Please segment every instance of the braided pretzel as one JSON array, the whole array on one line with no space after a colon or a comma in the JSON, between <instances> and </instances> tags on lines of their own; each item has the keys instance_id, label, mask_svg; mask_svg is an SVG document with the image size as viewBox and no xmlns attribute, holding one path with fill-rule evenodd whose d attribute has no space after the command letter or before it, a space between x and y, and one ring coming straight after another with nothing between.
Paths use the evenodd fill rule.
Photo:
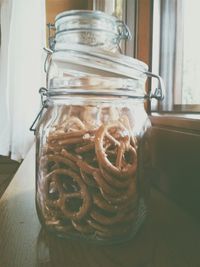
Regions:
<instances>
[{"instance_id":1,"label":"braided pretzel","mask_svg":"<svg viewBox=\"0 0 200 267\"><path fill-rule=\"evenodd\" d=\"M130 141L127 134L126 128L124 128L121 124L117 123L109 125L102 125L97 131L95 137L95 149L97 157L98 160L100 165L109 172L115 175L123 177L126 176L126 177L134 174L136 170L137 166L137 157L136 150L131 146L129 146L130 142ZM116 146L118 147L117 152L117 156L115 165L108 160L104 146L105 139L106 137ZM120 129L120 139L122 139L122 142L118 141L112 134L109 133L110 128L111 129L116 128ZM126 164L125 160L125 151L131 154L132 163L127 162ZM122 162L125 162L125 166L123 166ZM128 148L130 150L127 150L127 146Z\"/></svg>"}]
</instances>

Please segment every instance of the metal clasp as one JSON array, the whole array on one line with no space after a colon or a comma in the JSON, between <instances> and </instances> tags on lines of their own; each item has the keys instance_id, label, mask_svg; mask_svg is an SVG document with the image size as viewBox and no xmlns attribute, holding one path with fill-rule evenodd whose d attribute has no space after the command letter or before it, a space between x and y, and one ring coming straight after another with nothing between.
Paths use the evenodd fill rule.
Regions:
<instances>
[{"instance_id":1,"label":"metal clasp","mask_svg":"<svg viewBox=\"0 0 200 267\"><path fill-rule=\"evenodd\" d=\"M41 96L41 99L42 107L37 115L29 129L29 130L34 132L35 135L36 128L35 126L37 122L40 118L44 109L48 107L47 102L47 101L48 100L44 99L44 95L46 98L47 94L47 89L43 87L39 89L39 92Z\"/></svg>"},{"instance_id":2,"label":"metal clasp","mask_svg":"<svg viewBox=\"0 0 200 267\"><path fill-rule=\"evenodd\" d=\"M156 78L158 81L158 87L154 90L153 94L152 91L149 92L148 97L152 99L153 98L157 99L158 101L162 101L164 98L164 94L163 92L165 91L163 79L158 75L154 74L150 72L145 72L146 75L151 78Z\"/></svg>"},{"instance_id":3,"label":"metal clasp","mask_svg":"<svg viewBox=\"0 0 200 267\"><path fill-rule=\"evenodd\" d=\"M54 51L55 45L55 33L56 27L55 29L55 24L48 23L47 25L48 29L48 45L51 50ZM54 32L52 35L52 31Z\"/></svg>"},{"instance_id":4,"label":"metal clasp","mask_svg":"<svg viewBox=\"0 0 200 267\"><path fill-rule=\"evenodd\" d=\"M124 22L124 21L119 20L117 21L118 25L118 30L119 36L119 40L123 39L127 40L128 39L130 40L132 37L132 35L128 27Z\"/></svg>"},{"instance_id":5,"label":"metal clasp","mask_svg":"<svg viewBox=\"0 0 200 267\"><path fill-rule=\"evenodd\" d=\"M44 70L46 74L48 71L51 60L51 56L53 52L51 49L44 47L43 50L47 53L46 58L44 62ZM48 62L48 66L47 64Z\"/></svg>"}]
</instances>

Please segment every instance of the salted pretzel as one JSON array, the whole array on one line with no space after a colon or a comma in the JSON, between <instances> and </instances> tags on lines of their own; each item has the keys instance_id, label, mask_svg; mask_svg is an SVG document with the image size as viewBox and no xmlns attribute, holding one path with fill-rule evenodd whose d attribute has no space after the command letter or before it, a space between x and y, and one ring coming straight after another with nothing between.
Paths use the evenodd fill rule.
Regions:
<instances>
[{"instance_id":1,"label":"salted pretzel","mask_svg":"<svg viewBox=\"0 0 200 267\"><path fill-rule=\"evenodd\" d=\"M46 196L48 199L48 193L50 189L49 187L50 183L50 180L54 182L55 183L55 187L58 191L58 197L59 198L54 201L53 200L53 205L59 208L66 217L67 218L75 220L79 220L83 218L87 213L90 208L91 204L91 199L88 191L86 186L82 181L82 180L78 174L68 169L56 169L49 174L48 177L45 177L46 189ZM65 187L64 184L68 177L73 178L71 179L75 182L74 186L74 188L77 183L79 190L79 192L77 188L76 191L72 192L67 192L67 184ZM81 199L82 201L77 211L70 210L70 206L69 201L75 199ZM59 177L60 175L64 176L63 182ZM48 201L50 200L49 198Z\"/></svg>"},{"instance_id":2,"label":"salted pretzel","mask_svg":"<svg viewBox=\"0 0 200 267\"><path fill-rule=\"evenodd\" d=\"M101 167L105 169L109 172L120 177L126 177L132 175L136 172L137 164L137 154L135 148L130 145L129 134L125 127L118 123L111 123L113 124L102 125L97 131L95 137L95 149L98 161ZM115 163L112 163L107 156L105 147L106 139L110 141L117 148L116 157ZM130 157L131 162L126 162L126 153Z\"/></svg>"},{"instance_id":3,"label":"salted pretzel","mask_svg":"<svg viewBox=\"0 0 200 267\"><path fill-rule=\"evenodd\" d=\"M137 167L137 142L131 133L131 129L128 117L124 116L112 116L119 119L108 124L106 112L111 111L103 109L103 124L98 127L95 124L95 115L87 122L87 117L88 111L81 113L83 109L78 110L71 108L70 115L62 116L62 122L49 133L46 140L40 161L40 166L42 170L41 177L38 182L39 189L44 197L45 206L42 211L51 225L50 217L52 216L56 229L67 234L71 232L77 234L82 234L88 236L96 236L103 239L116 238L127 235L131 232L131 223L135 221L137 216L138 196L136 173Z\"/></svg>"}]
</instances>

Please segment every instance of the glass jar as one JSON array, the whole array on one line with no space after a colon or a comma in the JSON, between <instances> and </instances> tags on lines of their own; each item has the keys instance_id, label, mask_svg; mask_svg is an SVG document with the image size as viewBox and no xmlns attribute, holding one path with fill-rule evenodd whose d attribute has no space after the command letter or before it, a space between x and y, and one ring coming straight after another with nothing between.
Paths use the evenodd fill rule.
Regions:
<instances>
[{"instance_id":1,"label":"glass jar","mask_svg":"<svg viewBox=\"0 0 200 267\"><path fill-rule=\"evenodd\" d=\"M56 16L56 33L48 63L47 72L47 90L42 90L43 100L43 111L36 129L36 204L38 215L42 225L59 236L70 238L78 238L99 243L115 243L127 240L134 236L145 218L148 204L148 177L144 175L145 159L147 154L144 150L147 135L151 125L144 106L147 96L145 92L145 83L148 73L146 64L123 55L119 51L119 40L129 38L129 32L126 26L115 18L98 11L68 11Z\"/></svg>"}]
</instances>

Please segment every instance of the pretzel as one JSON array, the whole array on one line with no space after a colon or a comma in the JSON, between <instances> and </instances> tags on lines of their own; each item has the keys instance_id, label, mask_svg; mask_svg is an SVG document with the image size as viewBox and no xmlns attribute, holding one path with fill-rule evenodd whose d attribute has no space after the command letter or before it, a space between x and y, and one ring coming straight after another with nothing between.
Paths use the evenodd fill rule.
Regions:
<instances>
[{"instance_id":1,"label":"pretzel","mask_svg":"<svg viewBox=\"0 0 200 267\"><path fill-rule=\"evenodd\" d=\"M117 206L113 205L109 203L103 198L101 194L97 192L98 193L95 193L92 195L93 201L94 204L99 208L106 211L111 212L116 212L117 210Z\"/></svg>"},{"instance_id":2,"label":"pretzel","mask_svg":"<svg viewBox=\"0 0 200 267\"><path fill-rule=\"evenodd\" d=\"M93 176L85 172L81 169L80 168L80 173L82 178L86 185L88 185L90 187L95 187L96 189L97 185L94 179L93 180Z\"/></svg>"},{"instance_id":3,"label":"pretzel","mask_svg":"<svg viewBox=\"0 0 200 267\"><path fill-rule=\"evenodd\" d=\"M90 217L87 221L90 226L94 229L95 229L95 232L98 237L104 238L108 239L107 238L115 237L115 238L129 234L131 229L130 225L120 225L113 227L113 226L111 227L103 225L100 224L95 221L91 218Z\"/></svg>"},{"instance_id":4,"label":"pretzel","mask_svg":"<svg viewBox=\"0 0 200 267\"><path fill-rule=\"evenodd\" d=\"M100 213L95 210L92 210L90 213L90 215L94 220L102 225L109 226L121 223L126 223L132 221L134 221L136 218L136 212L134 211L128 213L120 212L122 213L118 212L119 213L112 215L114 216L107 216Z\"/></svg>"},{"instance_id":5,"label":"pretzel","mask_svg":"<svg viewBox=\"0 0 200 267\"><path fill-rule=\"evenodd\" d=\"M129 176L129 179L122 179L124 180L117 179L119 178L115 176L115 177L110 174L100 166L100 170L102 174L102 175L107 182L108 184L113 185L111 186L117 189L125 189L129 186L130 180L131 179Z\"/></svg>"},{"instance_id":6,"label":"pretzel","mask_svg":"<svg viewBox=\"0 0 200 267\"><path fill-rule=\"evenodd\" d=\"M51 173L47 175L44 180L45 201L48 207L57 207L58 199L60 197L60 193L59 188L56 182L55 183L54 175ZM54 184L53 187L54 192L51 192L52 184Z\"/></svg>"},{"instance_id":7,"label":"pretzel","mask_svg":"<svg viewBox=\"0 0 200 267\"><path fill-rule=\"evenodd\" d=\"M79 155L75 155L71 153L65 149L62 149L60 153L60 154L73 162L76 163L77 160L81 158L80 157Z\"/></svg>"},{"instance_id":8,"label":"pretzel","mask_svg":"<svg viewBox=\"0 0 200 267\"><path fill-rule=\"evenodd\" d=\"M93 175L93 172L94 174L97 170L98 172L98 168L94 167L93 166L89 164L85 161L81 159L78 159L76 163L77 165L80 169L81 171L82 169L85 173Z\"/></svg>"},{"instance_id":9,"label":"pretzel","mask_svg":"<svg viewBox=\"0 0 200 267\"><path fill-rule=\"evenodd\" d=\"M93 177L99 187L100 191L101 191L106 194L108 194L113 197L118 197L123 193L120 191L118 191L106 182L101 174L101 172L100 171L96 171L93 173Z\"/></svg>"},{"instance_id":10,"label":"pretzel","mask_svg":"<svg viewBox=\"0 0 200 267\"><path fill-rule=\"evenodd\" d=\"M118 212L119 211L128 211L135 208L137 205L138 196L137 195L132 199L130 199L130 202L118 203L113 203L106 201L104 197L103 197L101 193L97 192L95 194L94 192L92 196L93 198L93 203L99 208L103 211L114 213Z\"/></svg>"},{"instance_id":11,"label":"pretzel","mask_svg":"<svg viewBox=\"0 0 200 267\"><path fill-rule=\"evenodd\" d=\"M82 234L90 234L94 233L94 229L86 222L79 222L72 220L72 224L75 229L76 230Z\"/></svg>"},{"instance_id":12,"label":"pretzel","mask_svg":"<svg viewBox=\"0 0 200 267\"><path fill-rule=\"evenodd\" d=\"M94 143L90 143L79 147L75 149L75 151L77 154L81 154L92 150L94 149L95 145Z\"/></svg>"},{"instance_id":13,"label":"pretzel","mask_svg":"<svg viewBox=\"0 0 200 267\"><path fill-rule=\"evenodd\" d=\"M72 233L76 234L72 225L71 224L69 225L63 224L65 225L61 224L58 224L54 226L53 230L55 230L55 228L58 232L62 232L63 234L67 234L67 236L70 234L74 234Z\"/></svg>"},{"instance_id":14,"label":"pretzel","mask_svg":"<svg viewBox=\"0 0 200 267\"><path fill-rule=\"evenodd\" d=\"M84 130L85 129L85 125L83 123L78 117L72 117L74 116L70 117L65 123L65 125L64 129L66 133L68 129L68 132L70 128L70 131Z\"/></svg>"},{"instance_id":15,"label":"pretzel","mask_svg":"<svg viewBox=\"0 0 200 267\"><path fill-rule=\"evenodd\" d=\"M91 204L91 199L88 191L87 188L83 182L78 174L70 170L64 169L56 169L48 175L45 180L46 182L46 187L47 185L46 193L49 189L49 179L53 179L53 180L56 184L56 188L58 189L59 195L58 199L54 200L52 204L57 207L59 207L62 212L66 218L72 219L75 220L79 220L83 218L87 213L90 208ZM81 189L79 191L71 192L66 192L62 182L60 181L59 176L60 175L65 175L65 179L67 179L67 177L71 177L78 185ZM82 203L78 210L79 211L74 211L70 210L68 200L76 198L82 199ZM47 199L49 200L48 198L48 194L46 194Z\"/></svg>"},{"instance_id":16,"label":"pretzel","mask_svg":"<svg viewBox=\"0 0 200 267\"><path fill-rule=\"evenodd\" d=\"M135 148L137 148L137 141L135 137L134 137L132 133L131 135L132 129L131 131L130 121L127 115L124 115L120 117L120 121L126 128L128 130L130 134L130 144Z\"/></svg>"},{"instance_id":17,"label":"pretzel","mask_svg":"<svg viewBox=\"0 0 200 267\"><path fill-rule=\"evenodd\" d=\"M129 186L129 187L124 193L114 197L110 195L105 193L105 192L101 190L101 193L103 197L108 203L113 204L122 204L130 202L133 197L133 200L136 195L137 197L136 182L134 181L132 181Z\"/></svg>"},{"instance_id":18,"label":"pretzel","mask_svg":"<svg viewBox=\"0 0 200 267\"><path fill-rule=\"evenodd\" d=\"M95 149L98 161L99 161L100 166L101 166L109 172L113 174L114 175L121 176L121 177L133 175L135 173L137 166L137 154L135 149L131 146L129 146L130 142L129 138L128 138L126 134L124 137L124 131L127 135L127 133L126 129L120 124L116 123L115 124L107 125L102 125L97 131L95 137ZM106 137L118 148L117 151L116 163L115 164L111 163L109 159L107 157L106 152L104 146L105 139ZM122 142L116 139L113 135L109 133L109 129L113 130L111 129L116 128L120 129L120 139L122 139ZM131 153L132 161L131 163L127 162L125 162L125 152ZM122 165L123 161L125 164L125 166Z\"/></svg>"},{"instance_id":19,"label":"pretzel","mask_svg":"<svg viewBox=\"0 0 200 267\"><path fill-rule=\"evenodd\" d=\"M68 167L66 168L71 168L73 170L77 172L77 167L74 162L69 159L66 159L68 158L62 156L49 154L50 155L47 155L43 157L42 157L41 161L43 166L40 166L44 169L47 168L46 164L50 162L54 162L59 164L60 163L64 164Z\"/></svg>"},{"instance_id":20,"label":"pretzel","mask_svg":"<svg viewBox=\"0 0 200 267\"><path fill-rule=\"evenodd\" d=\"M66 217L75 220L79 220L83 218L87 213L90 208L91 204L91 198L86 186L85 185L79 175L74 172L70 170L62 170L61 173L64 174L68 175L73 178L73 180L77 182L80 188L80 190L79 192L67 193L62 194L60 199L59 200L59 205L61 209L61 210ZM71 211L68 206L66 202L73 198L77 198L82 199L83 202L81 206L77 212Z\"/></svg>"},{"instance_id":21,"label":"pretzel","mask_svg":"<svg viewBox=\"0 0 200 267\"><path fill-rule=\"evenodd\" d=\"M107 123L105 108L103 112L104 125L97 127L93 118L87 123L87 110L82 114L81 108L77 111L72 107L69 112L71 117L69 119L69 114L62 117L62 122L50 132L46 139L46 143L41 153L40 166L42 170L41 177L38 182L38 193L45 196L40 201L46 203L42 208L43 215L50 225L53 224L57 229L65 234L78 234L87 236L93 238L95 236L102 239L117 238L121 236L126 236L131 233L132 225L137 216L138 197L136 173L137 167L137 143L132 135L128 117L123 115L118 121ZM115 119L119 117L111 111Z\"/></svg>"},{"instance_id":22,"label":"pretzel","mask_svg":"<svg viewBox=\"0 0 200 267\"><path fill-rule=\"evenodd\" d=\"M82 137L86 132L87 134L87 130L83 129L85 130L81 130L72 132L63 132L59 133L57 130L55 133L51 133L48 137L48 140L49 142L54 141L61 140L69 138Z\"/></svg>"}]
</instances>

